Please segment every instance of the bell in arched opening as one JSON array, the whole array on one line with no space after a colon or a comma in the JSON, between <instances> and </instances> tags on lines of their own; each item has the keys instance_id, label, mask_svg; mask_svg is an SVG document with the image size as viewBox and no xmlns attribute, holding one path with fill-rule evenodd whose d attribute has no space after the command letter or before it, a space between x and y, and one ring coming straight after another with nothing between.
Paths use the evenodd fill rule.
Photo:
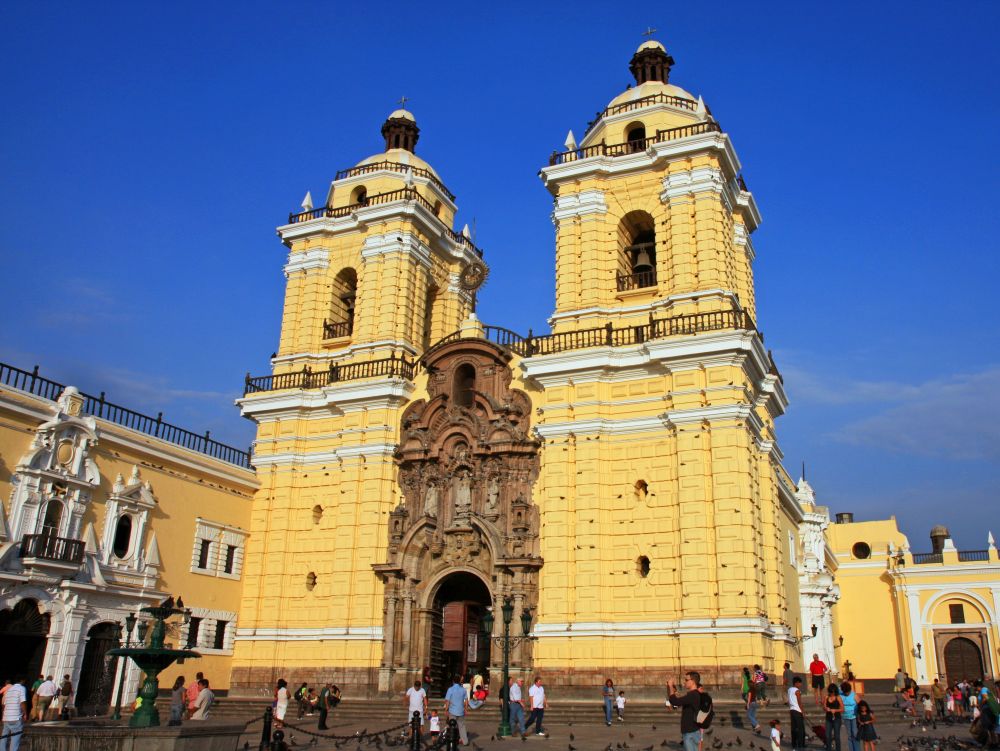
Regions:
<instances>
[{"instance_id":1,"label":"bell in arched opening","mask_svg":"<svg viewBox=\"0 0 1000 751\"><path fill-rule=\"evenodd\" d=\"M640 246L637 252L633 266L633 274L644 274L654 272L654 266L648 248L644 246Z\"/></svg>"}]
</instances>

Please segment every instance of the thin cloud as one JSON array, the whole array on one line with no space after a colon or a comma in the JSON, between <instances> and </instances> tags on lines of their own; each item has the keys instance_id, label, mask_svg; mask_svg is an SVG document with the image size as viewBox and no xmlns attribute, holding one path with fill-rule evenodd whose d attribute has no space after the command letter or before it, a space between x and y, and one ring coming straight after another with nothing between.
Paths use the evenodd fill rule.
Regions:
<instances>
[{"instance_id":1,"label":"thin cloud","mask_svg":"<svg viewBox=\"0 0 1000 751\"><path fill-rule=\"evenodd\" d=\"M907 394L900 403L868 417L849 423L832 435L841 442L880 447L894 451L922 456L972 460L1000 460L1000 399L995 398L1000 391L1000 369L992 369L977 374L959 375L943 380L929 381L914 388L914 394Z\"/></svg>"}]
</instances>

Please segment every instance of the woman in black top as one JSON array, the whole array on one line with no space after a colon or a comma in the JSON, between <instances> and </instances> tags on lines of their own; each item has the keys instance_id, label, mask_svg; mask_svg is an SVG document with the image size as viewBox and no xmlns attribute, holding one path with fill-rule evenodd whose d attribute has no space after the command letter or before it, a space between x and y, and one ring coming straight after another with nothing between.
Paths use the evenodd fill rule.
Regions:
<instances>
[{"instance_id":1,"label":"woman in black top","mask_svg":"<svg viewBox=\"0 0 1000 751\"><path fill-rule=\"evenodd\" d=\"M828 688L827 696L824 703L826 713L825 740L825 751L841 751L841 744L840 733L844 710L844 706L837 683L831 683Z\"/></svg>"}]
</instances>

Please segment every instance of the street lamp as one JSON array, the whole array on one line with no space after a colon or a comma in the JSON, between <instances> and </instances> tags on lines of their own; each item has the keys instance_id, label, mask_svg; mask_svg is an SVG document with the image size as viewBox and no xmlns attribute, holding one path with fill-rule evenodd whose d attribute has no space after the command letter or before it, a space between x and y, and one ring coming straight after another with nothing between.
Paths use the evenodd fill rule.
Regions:
<instances>
[{"instance_id":1,"label":"street lamp","mask_svg":"<svg viewBox=\"0 0 1000 751\"><path fill-rule=\"evenodd\" d=\"M122 660L120 677L114 713L110 719L121 720L121 708L125 677L128 662L127 658ZM125 636L123 647L128 648L131 634L136 624L137 619L134 613L130 613L124 620ZM121 640L121 635L122 627L119 623L119 640Z\"/></svg>"},{"instance_id":2,"label":"street lamp","mask_svg":"<svg viewBox=\"0 0 1000 751\"><path fill-rule=\"evenodd\" d=\"M510 636L510 627L513 617L514 606L511 597L506 596L500 609L504 626L502 635L493 636L492 632L495 619L491 609L487 609L481 620L482 632L483 636L499 644L502 648L502 681L500 693L501 699L501 719L497 734L502 737L511 735L509 715L509 675L510 649L523 641L531 640L530 631L532 614L530 609L523 609L520 618L523 632L523 636Z\"/></svg>"}]
</instances>

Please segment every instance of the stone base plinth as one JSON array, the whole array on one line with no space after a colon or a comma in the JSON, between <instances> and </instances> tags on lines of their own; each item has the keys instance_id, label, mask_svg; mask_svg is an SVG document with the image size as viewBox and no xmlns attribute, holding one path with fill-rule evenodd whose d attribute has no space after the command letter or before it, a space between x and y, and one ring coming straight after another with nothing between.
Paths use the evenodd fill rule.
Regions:
<instances>
[{"instance_id":1,"label":"stone base plinth","mask_svg":"<svg viewBox=\"0 0 1000 751\"><path fill-rule=\"evenodd\" d=\"M208 722L190 721L181 726L166 726L147 728L132 728L127 725L108 720L79 720L77 721L34 724L27 728L20 747L24 751L232 751L245 728L245 724L212 724Z\"/></svg>"}]
</instances>

